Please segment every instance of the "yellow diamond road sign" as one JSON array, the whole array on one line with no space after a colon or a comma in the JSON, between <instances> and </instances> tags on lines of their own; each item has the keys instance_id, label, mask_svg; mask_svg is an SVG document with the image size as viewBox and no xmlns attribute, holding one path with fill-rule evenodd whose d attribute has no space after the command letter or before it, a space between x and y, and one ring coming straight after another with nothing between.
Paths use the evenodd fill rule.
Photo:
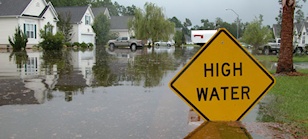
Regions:
<instances>
[{"instance_id":1,"label":"yellow diamond road sign","mask_svg":"<svg viewBox=\"0 0 308 139\"><path fill-rule=\"evenodd\" d=\"M202 117L206 120L211 121L238 121L242 119L254 105L258 103L263 96L272 88L276 81L274 77L244 48L237 41L226 29L219 29L217 32L208 43L204 45L184 67L171 81L169 85L171 89Z\"/></svg>"}]
</instances>

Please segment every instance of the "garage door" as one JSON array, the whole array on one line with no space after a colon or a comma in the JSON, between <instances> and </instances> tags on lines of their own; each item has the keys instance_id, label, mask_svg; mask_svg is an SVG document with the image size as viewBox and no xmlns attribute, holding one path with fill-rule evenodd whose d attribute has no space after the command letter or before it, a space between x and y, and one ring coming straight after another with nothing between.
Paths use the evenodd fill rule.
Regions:
<instances>
[{"instance_id":1,"label":"garage door","mask_svg":"<svg viewBox=\"0 0 308 139\"><path fill-rule=\"evenodd\" d=\"M92 43L94 44L94 35L88 34L82 34L81 37L81 41L79 42Z\"/></svg>"}]
</instances>

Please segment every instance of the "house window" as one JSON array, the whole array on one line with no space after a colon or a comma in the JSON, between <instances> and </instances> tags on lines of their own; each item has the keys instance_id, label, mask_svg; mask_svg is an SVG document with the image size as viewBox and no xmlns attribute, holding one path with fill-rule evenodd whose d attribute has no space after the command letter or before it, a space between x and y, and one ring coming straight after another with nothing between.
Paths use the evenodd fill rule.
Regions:
<instances>
[{"instance_id":1,"label":"house window","mask_svg":"<svg viewBox=\"0 0 308 139\"><path fill-rule=\"evenodd\" d=\"M46 26L45 24L45 29L47 30L44 30L48 33L52 33L53 35L53 26L48 22Z\"/></svg>"},{"instance_id":2,"label":"house window","mask_svg":"<svg viewBox=\"0 0 308 139\"><path fill-rule=\"evenodd\" d=\"M28 38L36 38L36 25L34 24L24 24L24 31Z\"/></svg>"},{"instance_id":3,"label":"house window","mask_svg":"<svg viewBox=\"0 0 308 139\"><path fill-rule=\"evenodd\" d=\"M91 23L91 17L88 15L86 15L85 18L85 23L86 25L90 25Z\"/></svg>"}]
</instances>

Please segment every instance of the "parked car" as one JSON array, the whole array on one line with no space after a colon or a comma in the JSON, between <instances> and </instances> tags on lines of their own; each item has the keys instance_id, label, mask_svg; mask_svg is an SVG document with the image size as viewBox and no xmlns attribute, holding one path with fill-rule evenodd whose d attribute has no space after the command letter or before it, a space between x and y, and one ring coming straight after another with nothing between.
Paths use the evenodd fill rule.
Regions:
<instances>
[{"instance_id":1,"label":"parked car","mask_svg":"<svg viewBox=\"0 0 308 139\"><path fill-rule=\"evenodd\" d=\"M138 48L136 47L143 47L143 45L142 40L132 39L127 38L129 37L118 37L117 39L113 40L109 40L107 44L108 45L110 49L114 49L116 47L128 47L132 50L134 51Z\"/></svg>"},{"instance_id":2,"label":"parked car","mask_svg":"<svg viewBox=\"0 0 308 139\"><path fill-rule=\"evenodd\" d=\"M157 46L166 46L170 47L174 45L174 42L172 41L166 41L168 42L164 41L157 41L159 42L154 42L154 45Z\"/></svg>"},{"instance_id":3,"label":"parked car","mask_svg":"<svg viewBox=\"0 0 308 139\"><path fill-rule=\"evenodd\" d=\"M263 50L261 51L266 55L268 55L273 52L278 53L280 49L280 43L281 39L280 38L276 38L276 39L271 40L266 44L260 47L259 46L259 50Z\"/></svg>"},{"instance_id":4,"label":"parked car","mask_svg":"<svg viewBox=\"0 0 308 139\"><path fill-rule=\"evenodd\" d=\"M272 40L266 44L258 48L266 55L267 55L273 52L278 53L279 53L280 49L281 39L279 38ZM305 53L306 50L304 49L306 48L297 44L293 44L293 53L299 54L304 53Z\"/></svg>"}]
</instances>

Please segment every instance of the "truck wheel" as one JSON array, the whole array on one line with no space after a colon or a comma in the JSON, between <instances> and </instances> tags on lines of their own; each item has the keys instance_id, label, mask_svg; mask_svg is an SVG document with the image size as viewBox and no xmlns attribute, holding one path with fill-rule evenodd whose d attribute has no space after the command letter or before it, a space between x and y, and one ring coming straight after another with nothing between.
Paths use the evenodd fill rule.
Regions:
<instances>
[{"instance_id":1,"label":"truck wheel","mask_svg":"<svg viewBox=\"0 0 308 139\"><path fill-rule=\"evenodd\" d=\"M296 54L301 54L303 51L303 49L298 47L294 50L295 55Z\"/></svg>"},{"instance_id":2,"label":"truck wheel","mask_svg":"<svg viewBox=\"0 0 308 139\"><path fill-rule=\"evenodd\" d=\"M131 51L136 51L137 47L136 44L132 44L131 47Z\"/></svg>"},{"instance_id":3,"label":"truck wheel","mask_svg":"<svg viewBox=\"0 0 308 139\"><path fill-rule=\"evenodd\" d=\"M109 49L110 51L114 51L115 47L116 46L112 43L110 44L109 45Z\"/></svg>"},{"instance_id":4,"label":"truck wheel","mask_svg":"<svg viewBox=\"0 0 308 139\"><path fill-rule=\"evenodd\" d=\"M269 47L265 47L263 51L263 52L265 55L269 55L270 53L270 48Z\"/></svg>"}]
</instances>

